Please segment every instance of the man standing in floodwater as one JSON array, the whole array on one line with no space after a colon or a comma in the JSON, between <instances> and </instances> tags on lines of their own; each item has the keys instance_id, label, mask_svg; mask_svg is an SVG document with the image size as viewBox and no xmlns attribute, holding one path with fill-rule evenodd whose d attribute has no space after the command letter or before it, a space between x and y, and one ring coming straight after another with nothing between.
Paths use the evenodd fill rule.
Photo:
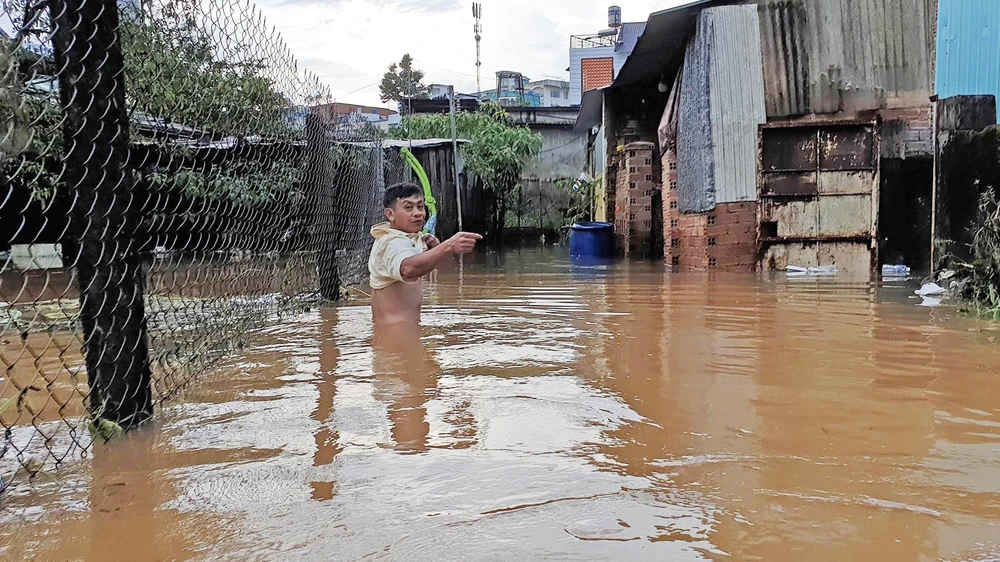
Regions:
<instances>
[{"instance_id":1,"label":"man standing in floodwater","mask_svg":"<svg viewBox=\"0 0 1000 562\"><path fill-rule=\"evenodd\" d=\"M418 326L423 296L423 277L432 271L449 256L467 254L474 250L476 241L483 239L479 234L460 232L443 243L430 234L420 234L427 218L422 189L413 183L401 183L387 187L384 199L384 213L387 221L373 226L370 232L375 239L369 261L370 285L373 290L372 301L373 320L376 330L393 325Z\"/></svg>"}]
</instances>

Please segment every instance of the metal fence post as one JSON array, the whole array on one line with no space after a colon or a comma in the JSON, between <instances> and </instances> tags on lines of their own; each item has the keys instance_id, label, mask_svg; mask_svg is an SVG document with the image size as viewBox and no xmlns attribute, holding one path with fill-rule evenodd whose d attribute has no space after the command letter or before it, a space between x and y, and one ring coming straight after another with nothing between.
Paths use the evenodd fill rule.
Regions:
<instances>
[{"instance_id":1,"label":"metal fence post","mask_svg":"<svg viewBox=\"0 0 1000 562\"><path fill-rule=\"evenodd\" d=\"M60 100L65 111L63 183L74 199L71 214L71 236L80 244L75 256L75 276L81 299L80 318L83 329L91 415L130 428L150 419L153 408L146 322L143 297L144 277L135 234L140 226L139 210L141 203L135 199L133 174L129 157L129 124L126 109L123 58L119 35L119 15L116 0L53 0L49 7L54 30L52 41L59 72Z\"/></svg>"},{"instance_id":2,"label":"metal fence post","mask_svg":"<svg viewBox=\"0 0 1000 562\"><path fill-rule=\"evenodd\" d=\"M320 280L320 293L323 300L333 301L339 299L341 282L336 252L338 248L335 224L335 198L332 192L334 185L330 144L326 137L326 130L322 120L317 114L310 114L306 116L307 164L305 186L314 205L311 247L315 250Z\"/></svg>"}]
</instances>

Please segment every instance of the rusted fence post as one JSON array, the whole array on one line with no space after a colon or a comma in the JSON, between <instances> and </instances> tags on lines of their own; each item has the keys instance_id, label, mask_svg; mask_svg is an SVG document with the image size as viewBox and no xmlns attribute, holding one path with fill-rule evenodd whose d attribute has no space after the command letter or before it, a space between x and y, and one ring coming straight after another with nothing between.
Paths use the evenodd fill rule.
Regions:
<instances>
[{"instance_id":1,"label":"rusted fence post","mask_svg":"<svg viewBox=\"0 0 1000 562\"><path fill-rule=\"evenodd\" d=\"M325 127L320 117L314 113L306 116L307 161L305 186L313 207L313 217L311 246L316 253L320 284L320 292L322 299L330 301L339 300L341 283L338 266L336 224L333 164Z\"/></svg>"},{"instance_id":2,"label":"rusted fence post","mask_svg":"<svg viewBox=\"0 0 1000 562\"><path fill-rule=\"evenodd\" d=\"M60 99L66 115L63 123L64 169L62 177L65 187L74 199L71 212L71 237L80 244L74 256L75 275L81 301L80 316L83 329L85 357L90 391L88 407L93 416L129 428L147 421L152 414L151 378L143 297L144 277L135 236L140 224L140 202L135 200L133 175L129 158L129 126L126 108L123 58L119 34L119 16L116 0L50 0L50 14L54 32L52 41L59 74Z\"/></svg>"}]
</instances>

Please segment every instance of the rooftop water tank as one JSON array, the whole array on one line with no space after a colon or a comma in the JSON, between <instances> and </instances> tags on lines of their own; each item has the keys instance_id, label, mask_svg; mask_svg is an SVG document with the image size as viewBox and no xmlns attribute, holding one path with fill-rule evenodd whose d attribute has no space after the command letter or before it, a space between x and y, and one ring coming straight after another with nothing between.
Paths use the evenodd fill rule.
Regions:
<instances>
[{"instance_id":1,"label":"rooftop water tank","mask_svg":"<svg viewBox=\"0 0 1000 562\"><path fill-rule=\"evenodd\" d=\"M621 7L613 5L609 7L608 12L608 26L612 28L617 28L621 26Z\"/></svg>"}]
</instances>

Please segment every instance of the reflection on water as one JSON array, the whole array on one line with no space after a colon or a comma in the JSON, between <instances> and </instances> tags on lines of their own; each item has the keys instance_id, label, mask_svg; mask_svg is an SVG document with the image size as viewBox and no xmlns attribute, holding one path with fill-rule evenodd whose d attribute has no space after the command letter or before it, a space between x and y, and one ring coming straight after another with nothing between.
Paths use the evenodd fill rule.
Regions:
<instances>
[{"instance_id":1,"label":"reflection on water","mask_svg":"<svg viewBox=\"0 0 1000 562\"><path fill-rule=\"evenodd\" d=\"M0 560L438 560L554 559L597 560L992 560L1000 556L1000 400L998 333L945 310L916 307L908 287L880 288L843 279L801 280L753 276L672 274L653 264L573 264L550 252L491 254L440 273L429 287L423 329L372 335L369 310L363 305L323 309L264 330L251 350L162 412L157 424L66 468L54 484L15 489L0 512Z\"/></svg>"}]
</instances>

